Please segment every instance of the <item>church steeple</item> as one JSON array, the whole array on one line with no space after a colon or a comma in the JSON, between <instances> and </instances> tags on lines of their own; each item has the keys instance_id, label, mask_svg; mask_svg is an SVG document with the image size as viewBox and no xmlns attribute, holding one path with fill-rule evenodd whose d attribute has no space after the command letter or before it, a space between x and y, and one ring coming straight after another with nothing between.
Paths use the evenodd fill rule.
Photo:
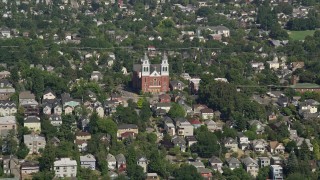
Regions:
<instances>
[{"instance_id":1,"label":"church steeple","mask_svg":"<svg viewBox=\"0 0 320 180\"><path fill-rule=\"evenodd\" d=\"M168 75L169 77L169 67L168 58L165 52L163 54L161 66L161 75L163 75L167 76Z\"/></svg>"},{"instance_id":2,"label":"church steeple","mask_svg":"<svg viewBox=\"0 0 320 180\"><path fill-rule=\"evenodd\" d=\"M142 69L141 71L143 72L141 72L143 76L149 76L150 74L150 66L149 59L146 53L145 53L144 57L141 59L142 63Z\"/></svg>"}]
</instances>

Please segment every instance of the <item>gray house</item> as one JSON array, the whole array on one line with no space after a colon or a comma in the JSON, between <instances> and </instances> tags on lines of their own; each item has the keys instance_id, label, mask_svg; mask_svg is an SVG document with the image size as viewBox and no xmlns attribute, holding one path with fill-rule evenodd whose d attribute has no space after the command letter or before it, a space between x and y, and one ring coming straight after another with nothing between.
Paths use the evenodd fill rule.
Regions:
<instances>
[{"instance_id":1,"label":"gray house","mask_svg":"<svg viewBox=\"0 0 320 180\"><path fill-rule=\"evenodd\" d=\"M120 170L124 170L126 167L126 159L124 155L123 154L119 154L115 156L117 163L117 169Z\"/></svg>"},{"instance_id":2,"label":"gray house","mask_svg":"<svg viewBox=\"0 0 320 180\"><path fill-rule=\"evenodd\" d=\"M270 165L270 158L268 157L259 157L258 160L260 168L262 168Z\"/></svg>"},{"instance_id":3,"label":"gray house","mask_svg":"<svg viewBox=\"0 0 320 180\"><path fill-rule=\"evenodd\" d=\"M88 155L80 156L80 163L81 167L86 168L88 168L92 170L95 170L96 165L96 161L95 157L91 154L86 154Z\"/></svg>"},{"instance_id":4,"label":"gray house","mask_svg":"<svg viewBox=\"0 0 320 180\"><path fill-rule=\"evenodd\" d=\"M233 170L240 167L241 163L237 158L233 157L232 157L228 159L227 160L227 164L230 169Z\"/></svg>"},{"instance_id":5,"label":"gray house","mask_svg":"<svg viewBox=\"0 0 320 180\"><path fill-rule=\"evenodd\" d=\"M181 148L179 149L183 152L185 152L186 148L186 141L184 137L180 136L174 136L172 139L172 144L173 142L174 146L177 146Z\"/></svg>"}]
</instances>

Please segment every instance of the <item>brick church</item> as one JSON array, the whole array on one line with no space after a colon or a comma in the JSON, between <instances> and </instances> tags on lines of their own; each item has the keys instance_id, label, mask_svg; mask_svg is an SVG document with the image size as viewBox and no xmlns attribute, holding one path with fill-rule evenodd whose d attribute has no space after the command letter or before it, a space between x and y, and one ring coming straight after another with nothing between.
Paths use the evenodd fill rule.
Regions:
<instances>
[{"instance_id":1,"label":"brick church","mask_svg":"<svg viewBox=\"0 0 320 180\"><path fill-rule=\"evenodd\" d=\"M165 92L169 91L169 66L168 59L165 53L163 57L162 58L162 63L160 64L150 64L148 56L147 57L146 53L142 59L140 64L134 64L133 67L133 74L132 79L133 87L136 89L140 90L145 93L146 92L156 93Z\"/></svg>"}]
</instances>

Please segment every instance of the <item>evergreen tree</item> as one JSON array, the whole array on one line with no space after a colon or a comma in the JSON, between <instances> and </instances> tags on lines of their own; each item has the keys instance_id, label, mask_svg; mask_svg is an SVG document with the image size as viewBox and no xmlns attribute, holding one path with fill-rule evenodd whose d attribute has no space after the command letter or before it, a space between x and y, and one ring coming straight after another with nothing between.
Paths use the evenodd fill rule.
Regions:
<instances>
[{"instance_id":1,"label":"evergreen tree","mask_svg":"<svg viewBox=\"0 0 320 180\"><path fill-rule=\"evenodd\" d=\"M299 169L299 164L296 154L295 155L294 151L291 151L289 156L288 159L287 170L287 174L289 174L297 172Z\"/></svg>"}]
</instances>

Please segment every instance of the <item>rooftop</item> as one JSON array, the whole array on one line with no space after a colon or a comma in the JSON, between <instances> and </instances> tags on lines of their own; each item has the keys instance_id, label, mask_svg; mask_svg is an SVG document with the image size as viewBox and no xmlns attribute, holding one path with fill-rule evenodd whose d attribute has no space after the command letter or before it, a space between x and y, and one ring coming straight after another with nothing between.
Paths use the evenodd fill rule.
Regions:
<instances>
[{"instance_id":1,"label":"rooftop","mask_svg":"<svg viewBox=\"0 0 320 180\"><path fill-rule=\"evenodd\" d=\"M3 117L0 117L0 124L16 124L16 120L15 116L7 116Z\"/></svg>"},{"instance_id":2,"label":"rooftop","mask_svg":"<svg viewBox=\"0 0 320 180\"><path fill-rule=\"evenodd\" d=\"M54 162L54 166L77 166L77 164L76 160L72 160L69 158L61 158L61 159Z\"/></svg>"}]
</instances>

